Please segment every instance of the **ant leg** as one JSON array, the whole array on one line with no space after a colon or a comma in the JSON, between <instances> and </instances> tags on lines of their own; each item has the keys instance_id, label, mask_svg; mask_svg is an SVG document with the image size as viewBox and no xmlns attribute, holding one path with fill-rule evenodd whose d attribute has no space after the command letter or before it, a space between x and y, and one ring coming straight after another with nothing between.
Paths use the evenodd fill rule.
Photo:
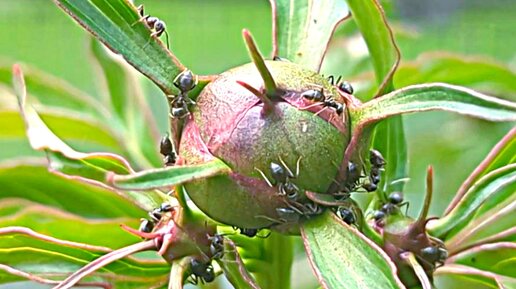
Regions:
<instances>
[{"instance_id":1,"label":"ant leg","mask_svg":"<svg viewBox=\"0 0 516 289\"><path fill-rule=\"evenodd\" d=\"M300 156L297 161L296 164L296 173L295 177L297 178L299 176L300 168L300 162L302 158L302 156Z\"/></svg>"},{"instance_id":2,"label":"ant leg","mask_svg":"<svg viewBox=\"0 0 516 289\"><path fill-rule=\"evenodd\" d=\"M406 206L405 215L407 215L409 207L409 204L411 204L407 201L402 203L399 205L400 210L403 206Z\"/></svg>"},{"instance_id":3,"label":"ant leg","mask_svg":"<svg viewBox=\"0 0 516 289\"><path fill-rule=\"evenodd\" d=\"M167 31L166 30L164 31L166 39L167 49L170 50L169 43L169 36Z\"/></svg>"},{"instance_id":4,"label":"ant leg","mask_svg":"<svg viewBox=\"0 0 516 289\"><path fill-rule=\"evenodd\" d=\"M255 167L254 169L260 173L263 178L267 183L270 187L274 187L270 181L264 173L259 169Z\"/></svg>"},{"instance_id":5,"label":"ant leg","mask_svg":"<svg viewBox=\"0 0 516 289\"><path fill-rule=\"evenodd\" d=\"M335 85L337 85L341 82L342 78L342 75L340 75L336 80Z\"/></svg>"},{"instance_id":6,"label":"ant leg","mask_svg":"<svg viewBox=\"0 0 516 289\"><path fill-rule=\"evenodd\" d=\"M279 159L284 168L286 169L288 173L290 178L295 178L295 176L286 164L282 159L280 155L279 158Z\"/></svg>"},{"instance_id":7,"label":"ant leg","mask_svg":"<svg viewBox=\"0 0 516 289\"><path fill-rule=\"evenodd\" d=\"M326 106L320 110L316 113L314 113L314 116L316 116L321 113L329 107Z\"/></svg>"},{"instance_id":8,"label":"ant leg","mask_svg":"<svg viewBox=\"0 0 516 289\"><path fill-rule=\"evenodd\" d=\"M313 107L315 107L319 105L320 105L324 104L321 102L317 102L315 103L314 103L310 105L303 107L297 109L302 110L307 110Z\"/></svg>"}]
</instances>

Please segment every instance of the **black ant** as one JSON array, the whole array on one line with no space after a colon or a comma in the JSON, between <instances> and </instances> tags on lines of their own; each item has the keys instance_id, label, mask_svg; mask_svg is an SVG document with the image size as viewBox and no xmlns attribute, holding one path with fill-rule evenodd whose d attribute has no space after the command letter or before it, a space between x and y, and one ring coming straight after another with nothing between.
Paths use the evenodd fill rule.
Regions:
<instances>
[{"instance_id":1,"label":"black ant","mask_svg":"<svg viewBox=\"0 0 516 289\"><path fill-rule=\"evenodd\" d=\"M344 207L340 206L342 207L338 207L336 211L337 216L349 225L352 225L356 223L357 221L357 219L353 211L348 208Z\"/></svg>"},{"instance_id":2,"label":"black ant","mask_svg":"<svg viewBox=\"0 0 516 289\"><path fill-rule=\"evenodd\" d=\"M163 203L159 206L161 207L156 208L150 212L148 214L152 221L156 223L160 221L164 213L170 212L174 210L174 209L171 204L167 203Z\"/></svg>"},{"instance_id":3,"label":"black ant","mask_svg":"<svg viewBox=\"0 0 516 289\"><path fill-rule=\"evenodd\" d=\"M370 150L370 163L371 167L369 177L369 183L363 184L362 186L366 191L371 192L376 190L378 185L380 182L380 174L384 167L386 163L383 157L379 151L372 149L374 150Z\"/></svg>"},{"instance_id":4,"label":"black ant","mask_svg":"<svg viewBox=\"0 0 516 289\"><path fill-rule=\"evenodd\" d=\"M170 166L175 164L177 157L176 153L173 147L173 145L167 133L161 140L160 143L160 152L164 157L163 161L164 161L165 166Z\"/></svg>"},{"instance_id":5,"label":"black ant","mask_svg":"<svg viewBox=\"0 0 516 289\"><path fill-rule=\"evenodd\" d=\"M182 118L186 116L190 113L188 109L188 104L196 104L188 96L188 92L195 88L198 82L197 76L194 81L194 76L191 71L187 69L179 74L174 80L174 86L179 89L180 93L176 96L173 96L170 105L170 116L173 118Z\"/></svg>"},{"instance_id":6,"label":"black ant","mask_svg":"<svg viewBox=\"0 0 516 289\"><path fill-rule=\"evenodd\" d=\"M341 187L340 191L336 194L335 193L334 197L339 200L343 200L346 199L350 197L350 193L355 191L359 184L359 182L361 175L361 171L355 163L350 161L349 163L348 161L348 168L346 181Z\"/></svg>"},{"instance_id":7,"label":"black ant","mask_svg":"<svg viewBox=\"0 0 516 289\"><path fill-rule=\"evenodd\" d=\"M240 234L251 238L256 236L262 238L266 238L270 236L270 232L266 233L268 234L264 236L259 236L258 234L260 230L261 229L251 228L245 228L235 227L234 225L233 229L241 231L240 232Z\"/></svg>"},{"instance_id":8,"label":"black ant","mask_svg":"<svg viewBox=\"0 0 516 289\"><path fill-rule=\"evenodd\" d=\"M434 267L439 267L443 265L448 256L448 252L443 246L435 245L431 245L420 250L420 255L417 257L419 257L426 262L431 264L433 268Z\"/></svg>"},{"instance_id":9,"label":"black ant","mask_svg":"<svg viewBox=\"0 0 516 289\"><path fill-rule=\"evenodd\" d=\"M151 233L153 230L155 226L161 219L164 213L173 211L174 209L171 204L167 203L162 203L159 207L154 209L148 213L150 220L148 219L142 218L141 221L138 231L145 233Z\"/></svg>"},{"instance_id":10,"label":"black ant","mask_svg":"<svg viewBox=\"0 0 516 289\"><path fill-rule=\"evenodd\" d=\"M345 81L342 81L341 83L342 76L340 76L335 80L333 75L328 77L328 80L332 86L335 86L336 85L339 90L348 94L351 95L353 94L354 90L352 86L349 82Z\"/></svg>"},{"instance_id":11,"label":"black ant","mask_svg":"<svg viewBox=\"0 0 516 289\"><path fill-rule=\"evenodd\" d=\"M328 97L324 95L323 88L319 89L321 90L313 89L307 90L302 93L301 96L311 101L314 101L322 104L325 108L328 107L334 108L337 114L340 115L343 113L344 109L344 105L341 103L335 101L332 97ZM309 106L304 109L311 107L312 106Z\"/></svg>"},{"instance_id":12,"label":"black ant","mask_svg":"<svg viewBox=\"0 0 516 289\"><path fill-rule=\"evenodd\" d=\"M271 162L269 167L271 175L274 181L274 184L269 181L269 180L261 170L256 169L262 176L266 181L268 185L272 187L276 185L278 186L279 194L285 196L292 201L297 201L299 194L299 188L295 184L290 181L290 179L294 179L298 177L299 173L300 164L301 156L298 160L296 164L296 174L294 174L280 157L279 158L281 165L273 162Z\"/></svg>"},{"instance_id":13,"label":"black ant","mask_svg":"<svg viewBox=\"0 0 516 289\"><path fill-rule=\"evenodd\" d=\"M141 221L139 228L139 230L140 232L149 233L153 230L155 225L152 221L142 218Z\"/></svg>"},{"instance_id":14,"label":"black ant","mask_svg":"<svg viewBox=\"0 0 516 289\"><path fill-rule=\"evenodd\" d=\"M167 43L167 47L169 50L169 38L168 33L166 30L166 26L165 22L156 17L154 17L149 15L145 15L144 11L144 7L143 4L139 6L138 5L137 9L140 16L139 22L143 21L149 28L152 32L151 34L151 38L155 36L159 38L164 32L165 34ZM147 42L147 44L145 46L149 44Z\"/></svg>"},{"instance_id":15,"label":"black ant","mask_svg":"<svg viewBox=\"0 0 516 289\"><path fill-rule=\"evenodd\" d=\"M213 236L208 236L208 238L210 242L210 248L211 258L214 259L219 259L223 257L224 253L224 236L220 234L216 234Z\"/></svg>"},{"instance_id":16,"label":"black ant","mask_svg":"<svg viewBox=\"0 0 516 289\"><path fill-rule=\"evenodd\" d=\"M388 203L384 204L381 208L381 209L373 212L373 218L377 221L379 221L386 217L385 216L393 213L398 210L403 206L408 204L407 202L403 202L404 198L403 199L403 194L400 192L392 192L388 197Z\"/></svg>"},{"instance_id":17,"label":"black ant","mask_svg":"<svg viewBox=\"0 0 516 289\"><path fill-rule=\"evenodd\" d=\"M191 273L190 278L191 278L191 282L193 285L197 285L200 281L202 284L207 283L213 282L216 276L213 267L211 263L211 260L207 262L203 262L194 258L190 260L190 269Z\"/></svg>"}]
</instances>

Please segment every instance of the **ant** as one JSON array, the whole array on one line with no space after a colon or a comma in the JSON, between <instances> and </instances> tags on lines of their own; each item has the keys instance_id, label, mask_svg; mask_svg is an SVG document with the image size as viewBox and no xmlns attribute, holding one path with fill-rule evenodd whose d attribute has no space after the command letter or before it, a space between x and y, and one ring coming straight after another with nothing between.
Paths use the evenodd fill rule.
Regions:
<instances>
[{"instance_id":1,"label":"ant","mask_svg":"<svg viewBox=\"0 0 516 289\"><path fill-rule=\"evenodd\" d=\"M212 236L208 236L208 238L210 242L210 252L212 257L210 258L215 259L219 259L223 257L224 253L224 236L220 234L216 234Z\"/></svg>"},{"instance_id":2,"label":"ant","mask_svg":"<svg viewBox=\"0 0 516 289\"><path fill-rule=\"evenodd\" d=\"M334 195L338 200L342 200L346 199L350 197L350 193L355 191L359 184L359 182L361 175L361 171L355 163L350 161L349 163L348 161L348 172L346 181L341 188L341 189L338 193Z\"/></svg>"},{"instance_id":3,"label":"ant","mask_svg":"<svg viewBox=\"0 0 516 289\"><path fill-rule=\"evenodd\" d=\"M200 281L202 284L207 283L213 282L216 276L213 267L211 263L211 260L207 262L203 262L194 258L190 260L190 269L191 273L190 278L191 278L191 282L193 285L197 285Z\"/></svg>"},{"instance_id":4,"label":"ant","mask_svg":"<svg viewBox=\"0 0 516 289\"><path fill-rule=\"evenodd\" d=\"M437 245L432 245L424 248L420 250L420 256L417 257L419 257L426 262L431 264L432 267L439 267L443 265L448 256L448 252L443 246Z\"/></svg>"},{"instance_id":5,"label":"ant","mask_svg":"<svg viewBox=\"0 0 516 289\"><path fill-rule=\"evenodd\" d=\"M198 82L198 78L193 75L191 71L187 69L182 72L175 78L173 83L175 87L179 89L180 93L176 96L173 96L170 105L171 105L170 112L170 117L175 118L182 118L186 116L190 113L188 109L188 104L195 104L195 102L188 97L188 92L194 89Z\"/></svg>"},{"instance_id":6,"label":"ant","mask_svg":"<svg viewBox=\"0 0 516 289\"><path fill-rule=\"evenodd\" d=\"M333 75L332 75L328 77L328 80L332 86L335 86L336 85L339 90L348 94L351 95L354 93L354 90L352 86L349 82L345 81L342 81L341 83L342 76L340 76L335 80Z\"/></svg>"},{"instance_id":7,"label":"ant","mask_svg":"<svg viewBox=\"0 0 516 289\"><path fill-rule=\"evenodd\" d=\"M342 207L338 207L336 211L337 216L349 225L352 225L356 223L357 221L357 219L353 211L345 207L344 207L340 206Z\"/></svg>"},{"instance_id":8,"label":"ant","mask_svg":"<svg viewBox=\"0 0 516 289\"><path fill-rule=\"evenodd\" d=\"M151 220L143 218L142 217L140 225L138 230L144 233L148 233L152 232L155 226L161 219L164 213L173 211L175 209L168 203L162 203L159 207L154 209L150 212L148 214Z\"/></svg>"},{"instance_id":9,"label":"ant","mask_svg":"<svg viewBox=\"0 0 516 289\"><path fill-rule=\"evenodd\" d=\"M242 228L233 226L233 229L241 231L240 232L240 234L244 235L251 238L256 236L262 238L266 238L270 236L271 232L268 232L267 235L263 236L259 236L258 234L260 230L261 229L251 228Z\"/></svg>"},{"instance_id":10,"label":"ant","mask_svg":"<svg viewBox=\"0 0 516 289\"><path fill-rule=\"evenodd\" d=\"M392 192L388 197L388 203L384 204L381 208L381 209L373 212L373 218L377 221L379 221L386 217L385 216L393 213L400 208L405 205L409 206L408 205L408 202L403 202L404 198L403 199L403 194L400 192Z\"/></svg>"},{"instance_id":11,"label":"ant","mask_svg":"<svg viewBox=\"0 0 516 289\"><path fill-rule=\"evenodd\" d=\"M321 214L324 210L324 208L313 202L309 202L305 204L298 204L302 207L299 209L292 205L286 208L276 208L277 213L280 218L280 223L298 223L303 217L308 219L309 218Z\"/></svg>"},{"instance_id":12,"label":"ant","mask_svg":"<svg viewBox=\"0 0 516 289\"><path fill-rule=\"evenodd\" d=\"M169 38L168 33L166 30L166 26L165 22L156 17L151 16L149 15L145 15L144 11L144 7L143 4L137 7L138 12L140 16L140 19L136 22L140 22L143 21L149 28L152 32L151 34L151 38L155 36L159 38L163 33L165 33L167 44L167 49L169 49ZM150 41L149 39L149 42L143 47L147 46Z\"/></svg>"},{"instance_id":13,"label":"ant","mask_svg":"<svg viewBox=\"0 0 516 289\"><path fill-rule=\"evenodd\" d=\"M328 107L334 108L337 114L340 115L343 113L344 109L344 105L341 103L335 101L332 97L328 97L324 95L323 88L319 89L321 90L313 89L307 90L302 93L301 96L311 101L315 101L322 104L325 108ZM305 108L308 108L312 106L309 106ZM322 110L319 112L318 113L322 112Z\"/></svg>"},{"instance_id":14,"label":"ant","mask_svg":"<svg viewBox=\"0 0 516 289\"><path fill-rule=\"evenodd\" d=\"M285 196L292 201L297 201L299 194L299 188L295 184L290 181L290 179L294 179L298 177L299 173L301 157L298 160L296 164L296 175L291 171L286 164L281 158L279 158L281 165L273 162L271 162L269 167L271 175L274 181L274 184L269 181L269 180L262 171L256 168L256 169L262 176L270 187L273 187L274 185L278 185L279 194Z\"/></svg>"},{"instance_id":15,"label":"ant","mask_svg":"<svg viewBox=\"0 0 516 289\"><path fill-rule=\"evenodd\" d=\"M172 143L170 139L167 134L161 139L160 144L160 152L164 157L163 161L164 161L165 166L169 166L174 165L177 159L177 156Z\"/></svg>"},{"instance_id":16,"label":"ant","mask_svg":"<svg viewBox=\"0 0 516 289\"><path fill-rule=\"evenodd\" d=\"M369 177L369 183L363 184L362 186L367 192L371 192L376 190L378 185L380 182L380 173L383 169L386 163L383 157L379 151L373 149L371 150L370 151L370 161L371 167Z\"/></svg>"}]
</instances>

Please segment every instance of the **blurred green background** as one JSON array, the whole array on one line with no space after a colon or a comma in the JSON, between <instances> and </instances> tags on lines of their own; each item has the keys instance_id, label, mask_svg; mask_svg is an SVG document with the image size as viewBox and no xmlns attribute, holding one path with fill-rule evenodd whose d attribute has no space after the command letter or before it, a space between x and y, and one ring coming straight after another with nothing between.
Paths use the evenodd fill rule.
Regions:
<instances>
[{"instance_id":1,"label":"blurred green background","mask_svg":"<svg viewBox=\"0 0 516 289\"><path fill-rule=\"evenodd\" d=\"M402 65L422 63L421 53L445 51L493 63L512 70L505 80L508 84L502 91L489 83L489 74L484 75L485 79L475 79L473 87L506 99L516 100L516 36L516 0L481 1L477 0L400 0L383 2L396 35L402 54ZM249 61L240 33L242 28L251 29L263 53L267 55L271 49L271 15L268 0L140 0L137 4L145 4L146 12L164 20L167 24L171 48L183 63L198 74L216 74L229 68ZM436 178L434 199L431 212L437 216L443 211L462 182L495 144L514 124L495 124L445 113L425 113L405 117L410 159L409 180L406 190L407 197L411 202L410 210L414 215L419 209L424 186L424 173L428 165L433 165ZM75 86L93 95L99 95L93 77L95 72L88 59L87 33L54 5L50 0L0 0L0 62L23 62L66 80ZM363 94L368 85L362 85L367 77L370 64L363 57L367 53L357 41L356 29L349 19L338 30L330 48L323 70L324 74L332 73L341 74L355 84L357 93ZM453 79L454 75L443 73L433 77L419 78L420 82ZM461 77L467 79L471 71L461 71ZM403 79L397 79L397 83L403 83Z\"/></svg>"}]
</instances>

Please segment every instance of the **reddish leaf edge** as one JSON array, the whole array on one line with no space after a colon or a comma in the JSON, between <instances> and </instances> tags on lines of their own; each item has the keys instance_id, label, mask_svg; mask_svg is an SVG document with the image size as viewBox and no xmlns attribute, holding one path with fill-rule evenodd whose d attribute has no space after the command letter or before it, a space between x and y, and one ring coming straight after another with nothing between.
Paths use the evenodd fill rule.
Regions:
<instances>
[{"instance_id":1,"label":"reddish leaf edge","mask_svg":"<svg viewBox=\"0 0 516 289\"><path fill-rule=\"evenodd\" d=\"M509 289L504 286L500 275L496 274L486 271L481 270L471 267L463 265L453 264L447 264L446 266L440 267L434 272L434 276L449 274L475 275L490 279L492 279L497 285L499 289ZM515 280L513 278L506 277Z\"/></svg>"},{"instance_id":2,"label":"reddish leaf edge","mask_svg":"<svg viewBox=\"0 0 516 289\"><path fill-rule=\"evenodd\" d=\"M444 216L445 215L451 212L458 204L470 188L479 177L491 163L505 147L506 145L516 137L516 127L508 132L492 149L488 154L485 159L481 161L481 162L467 178L462 184L455 195L455 196L444 212Z\"/></svg>"},{"instance_id":3,"label":"reddish leaf edge","mask_svg":"<svg viewBox=\"0 0 516 289\"><path fill-rule=\"evenodd\" d=\"M68 277L52 289L68 289L72 287L77 284L80 280L86 276L107 265L115 261L123 258L135 253L149 250L156 249L156 246L154 240L147 240L111 252L89 263Z\"/></svg>"},{"instance_id":4,"label":"reddish leaf edge","mask_svg":"<svg viewBox=\"0 0 516 289\"><path fill-rule=\"evenodd\" d=\"M392 65L390 70L384 77L377 90L374 97L375 98L382 96L382 95L391 91L394 89L393 84L393 78L396 71L399 65L401 58L401 53L399 48L395 40L394 34L387 20L384 9L378 1L379 0L372 0L374 4L377 8L381 16L381 18L384 23L387 30L389 34L390 39L395 51L395 61Z\"/></svg>"},{"instance_id":5,"label":"reddish leaf edge","mask_svg":"<svg viewBox=\"0 0 516 289\"><path fill-rule=\"evenodd\" d=\"M0 264L0 269L12 275L20 277L32 281L43 284L50 285L54 285L59 284L60 281L43 278L33 274L25 272L3 264ZM80 282L74 285L80 287L100 287L106 289L112 289L113 287L111 284L103 282Z\"/></svg>"},{"instance_id":6,"label":"reddish leaf edge","mask_svg":"<svg viewBox=\"0 0 516 289\"><path fill-rule=\"evenodd\" d=\"M345 228L351 231L369 245L382 256L389 266L393 274L394 279L400 289L405 289L405 286L398 277L397 272L397 268L390 258L379 246L356 229L347 224L339 218L334 214L330 214L334 222L336 222ZM323 277L317 266L314 262L314 259L307 242L306 241L306 234L304 230L303 226L301 226L300 230L303 243L310 265L314 274L318 280L320 285L325 289L334 289L328 286Z\"/></svg>"}]
</instances>

